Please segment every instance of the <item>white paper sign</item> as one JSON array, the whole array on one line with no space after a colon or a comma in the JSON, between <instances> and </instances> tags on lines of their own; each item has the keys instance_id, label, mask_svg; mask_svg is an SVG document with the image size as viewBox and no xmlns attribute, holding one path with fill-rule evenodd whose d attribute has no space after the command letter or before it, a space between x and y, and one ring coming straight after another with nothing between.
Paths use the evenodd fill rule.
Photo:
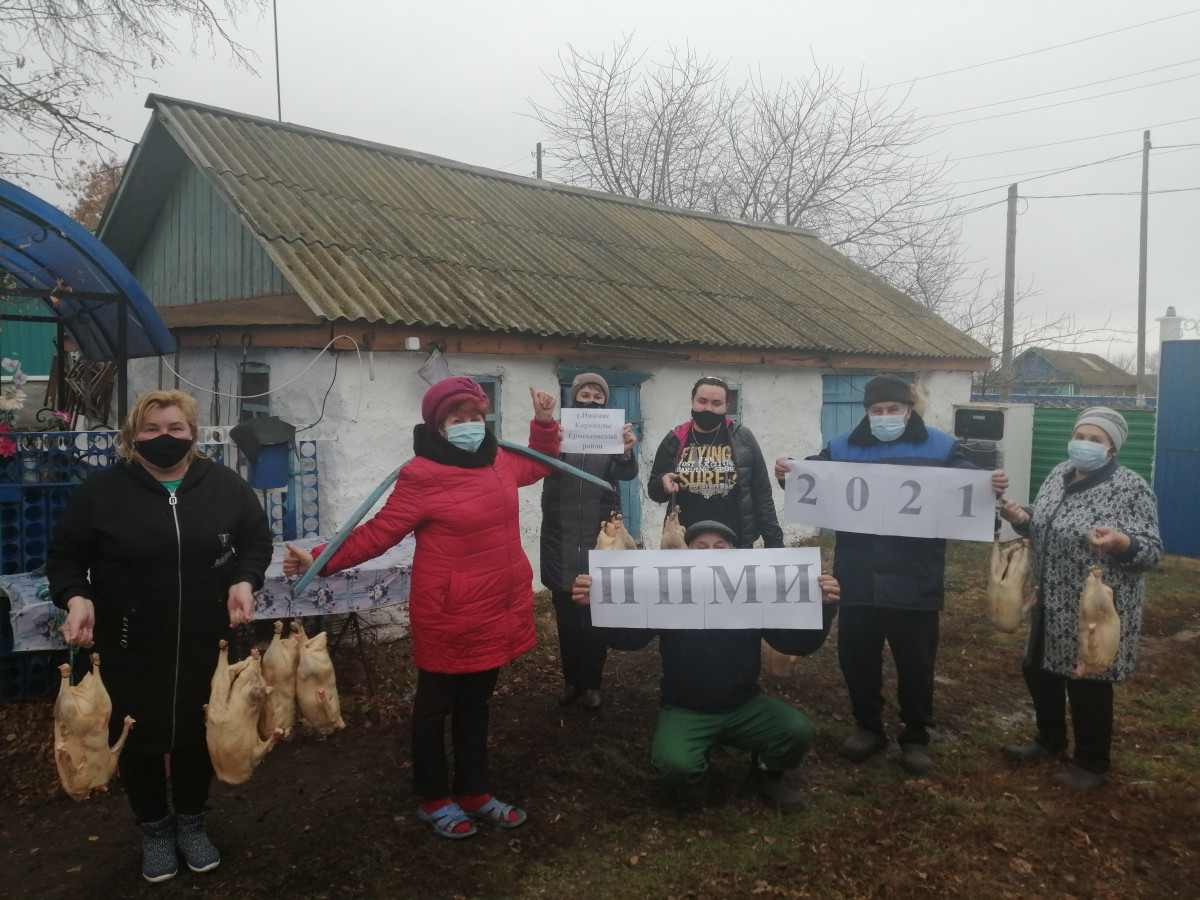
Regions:
<instances>
[{"instance_id":1,"label":"white paper sign","mask_svg":"<svg viewBox=\"0 0 1200 900\"><path fill-rule=\"evenodd\" d=\"M591 618L594 626L665 629L735 629L758 628L818 629L823 627L820 590L816 580L820 572L820 554L818 548L789 548L785 549L661 550L590 551L589 559Z\"/></svg>"},{"instance_id":2,"label":"white paper sign","mask_svg":"<svg viewBox=\"0 0 1200 900\"><path fill-rule=\"evenodd\" d=\"M625 420L625 411L621 409L593 409L565 408L560 411L560 420L564 431L561 446L562 453L624 454L622 431Z\"/></svg>"},{"instance_id":3,"label":"white paper sign","mask_svg":"<svg viewBox=\"0 0 1200 900\"><path fill-rule=\"evenodd\" d=\"M995 499L989 470L808 460L789 460L789 471L785 478L785 521L852 532L912 537L934 537L984 541L992 541L995 521Z\"/></svg>"}]
</instances>

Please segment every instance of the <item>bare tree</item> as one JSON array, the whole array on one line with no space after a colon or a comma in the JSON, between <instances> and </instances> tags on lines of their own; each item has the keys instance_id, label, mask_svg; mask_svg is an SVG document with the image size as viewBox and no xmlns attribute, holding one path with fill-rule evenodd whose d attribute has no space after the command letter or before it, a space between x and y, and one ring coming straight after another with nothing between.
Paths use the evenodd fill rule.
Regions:
<instances>
[{"instance_id":1,"label":"bare tree","mask_svg":"<svg viewBox=\"0 0 1200 900\"><path fill-rule=\"evenodd\" d=\"M235 65L251 70L250 51L235 40L228 29L241 13L265 6L263 0L81 0L0 0L0 138L7 143L20 142L27 150L0 155L0 176L46 176L47 167L59 178L65 157L80 148L111 154L111 139L116 137L92 103L99 96L110 96L115 86L138 82L143 69L163 66L165 56L177 50L171 35L180 29L191 34L191 52L227 53Z\"/></svg>"},{"instance_id":2,"label":"bare tree","mask_svg":"<svg viewBox=\"0 0 1200 900\"><path fill-rule=\"evenodd\" d=\"M883 92L873 95L861 83L847 90L833 71L816 68L804 79L769 87L759 76L733 85L724 67L692 50L669 48L662 62L647 62L627 36L614 44L610 55L587 55L570 46L560 56L561 72L546 75L559 100L553 108L531 102L534 117L549 131L548 155L557 162L556 175L565 182L675 206L814 230L829 244L941 313L955 302L954 285L964 269L958 248L959 228L942 163L918 152L917 146L930 135L926 125Z\"/></svg>"}]
</instances>

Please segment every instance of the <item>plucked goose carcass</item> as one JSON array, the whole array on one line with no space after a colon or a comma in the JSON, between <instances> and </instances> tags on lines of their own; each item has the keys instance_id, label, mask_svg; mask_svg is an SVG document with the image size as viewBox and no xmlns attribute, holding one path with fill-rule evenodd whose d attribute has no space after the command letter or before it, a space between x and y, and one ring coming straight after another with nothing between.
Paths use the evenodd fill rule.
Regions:
<instances>
[{"instance_id":1,"label":"plucked goose carcass","mask_svg":"<svg viewBox=\"0 0 1200 900\"><path fill-rule=\"evenodd\" d=\"M1031 569L1027 540L1018 540L1002 550L998 536L994 539L990 563L990 576L986 594L988 616L993 625L1002 632L1011 632L1017 629L1033 601L1033 594L1025 595L1025 583Z\"/></svg>"},{"instance_id":2,"label":"plucked goose carcass","mask_svg":"<svg viewBox=\"0 0 1200 900\"><path fill-rule=\"evenodd\" d=\"M1079 602L1078 649L1077 665L1071 677L1084 677L1101 674L1111 667L1120 644L1121 624L1115 608L1113 590L1102 582L1103 568L1099 566L1092 566L1089 571Z\"/></svg>"},{"instance_id":3,"label":"plucked goose carcass","mask_svg":"<svg viewBox=\"0 0 1200 900\"><path fill-rule=\"evenodd\" d=\"M209 703L205 707L206 736L209 752L217 778L229 784L240 784L249 779L254 769L283 734L276 729L265 739L259 739L258 722L270 691L262 675L259 652L255 649L248 658L232 665L228 663L228 643L221 640L219 660L212 679Z\"/></svg>"},{"instance_id":4,"label":"plucked goose carcass","mask_svg":"<svg viewBox=\"0 0 1200 900\"><path fill-rule=\"evenodd\" d=\"M328 653L326 633L322 632L301 644L297 669L296 698L301 713L311 726L323 736L346 726L339 712L340 704L334 669Z\"/></svg>"},{"instance_id":5,"label":"plucked goose carcass","mask_svg":"<svg viewBox=\"0 0 1200 900\"><path fill-rule=\"evenodd\" d=\"M259 719L258 730L261 739L268 739L276 729L281 730L283 740L290 740L295 718L296 696L296 677L299 655L300 643L291 636L282 639L283 623L277 620L274 624L274 637L262 657L261 664L263 678L270 689Z\"/></svg>"},{"instance_id":6,"label":"plucked goose carcass","mask_svg":"<svg viewBox=\"0 0 1200 900\"><path fill-rule=\"evenodd\" d=\"M70 685L71 666L64 664L58 668L62 679L54 711L54 755L61 783L68 795L77 801L106 790L134 720L127 715L124 719L122 731L115 744L110 749L108 742L112 703L101 678L99 654L92 653L92 671L85 675L77 685Z\"/></svg>"}]
</instances>

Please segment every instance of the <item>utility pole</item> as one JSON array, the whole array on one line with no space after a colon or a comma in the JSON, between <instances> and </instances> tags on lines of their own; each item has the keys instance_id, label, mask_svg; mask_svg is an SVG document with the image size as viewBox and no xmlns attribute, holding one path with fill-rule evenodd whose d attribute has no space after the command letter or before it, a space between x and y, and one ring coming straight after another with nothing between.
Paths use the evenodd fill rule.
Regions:
<instances>
[{"instance_id":1,"label":"utility pole","mask_svg":"<svg viewBox=\"0 0 1200 900\"><path fill-rule=\"evenodd\" d=\"M542 178L542 162L543 156L542 143L537 141L536 150L536 178L540 181Z\"/></svg>"},{"instance_id":2,"label":"utility pole","mask_svg":"<svg viewBox=\"0 0 1200 900\"><path fill-rule=\"evenodd\" d=\"M1012 359L1015 310L1015 255L1018 184L1012 184L1008 187L1004 291L1003 326L999 400L1006 402L1011 401L1012 381Z\"/></svg>"},{"instance_id":3,"label":"utility pole","mask_svg":"<svg viewBox=\"0 0 1200 900\"><path fill-rule=\"evenodd\" d=\"M281 92L278 30L277 2L273 0L272 5L275 58L276 81L277 85L277 120L282 123Z\"/></svg>"},{"instance_id":4,"label":"utility pole","mask_svg":"<svg viewBox=\"0 0 1200 900\"><path fill-rule=\"evenodd\" d=\"M1148 219L1148 173L1150 144L1150 130L1145 130L1143 136L1143 162L1142 171L1139 248L1138 308L1137 331L1137 406L1145 406L1144 378L1145 374L1145 349L1147 273Z\"/></svg>"}]
</instances>

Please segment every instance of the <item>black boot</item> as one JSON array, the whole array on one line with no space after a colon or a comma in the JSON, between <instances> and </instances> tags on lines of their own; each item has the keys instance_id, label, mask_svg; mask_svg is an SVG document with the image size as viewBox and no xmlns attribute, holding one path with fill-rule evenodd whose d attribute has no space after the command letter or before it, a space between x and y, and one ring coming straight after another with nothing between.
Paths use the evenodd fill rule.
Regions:
<instances>
[{"instance_id":1,"label":"black boot","mask_svg":"<svg viewBox=\"0 0 1200 900\"><path fill-rule=\"evenodd\" d=\"M784 781L784 775L782 771L766 769L758 760L756 755L752 755L749 771L747 777L747 784L769 807L785 814L798 812L806 808L806 800Z\"/></svg>"}]
</instances>

